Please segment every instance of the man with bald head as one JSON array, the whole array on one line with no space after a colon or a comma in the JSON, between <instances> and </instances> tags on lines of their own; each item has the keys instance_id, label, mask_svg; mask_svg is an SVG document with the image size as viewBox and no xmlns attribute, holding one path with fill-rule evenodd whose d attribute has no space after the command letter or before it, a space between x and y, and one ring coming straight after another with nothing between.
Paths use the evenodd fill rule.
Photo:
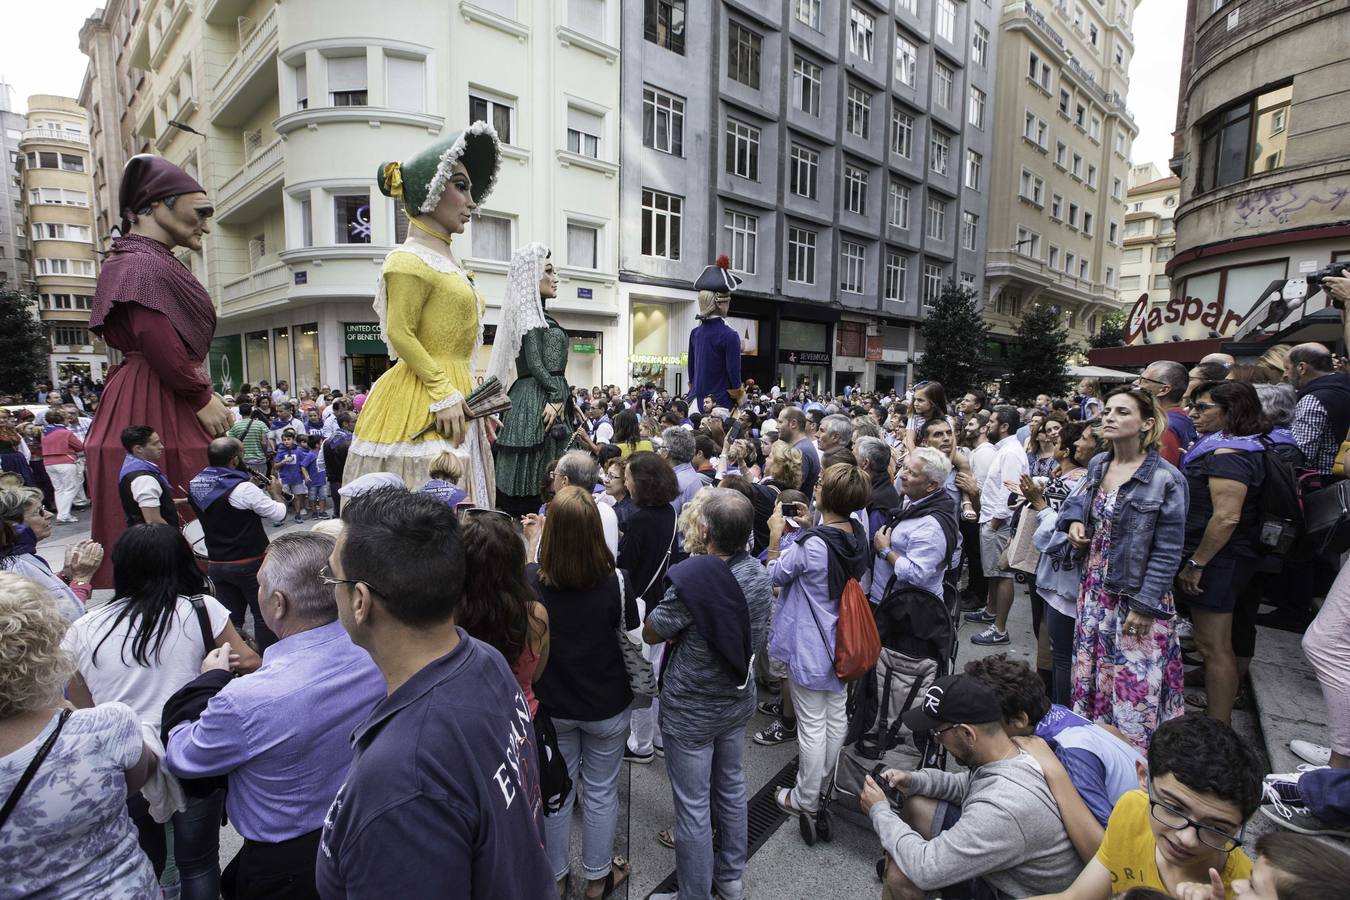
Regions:
<instances>
[{"instance_id":1,"label":"man with bald head","mask_svg":"<svg viewBox=\"0 0 1350 900\"><path fill-rule=\"evenodd\" d=\"M1350 431L1350 377L1334 370L1332 353L1321 343L1306 343L1295 346L1288 355L1285 366L1285 379L1299 391L1292 432L1309 466L1324 475L1330 475L1340 445Z\"/></svg>"},{"instance_id":2,"label":"man with bald head","mask_svg":"<svg viewBox=\"0 0 1350 900\"><path fill-rule=\"evenodd\" d=\"M188 487L189 501L202 525L208 560L208 574L215 586L217 599L229 609L235 628L243 630L245 608L252 608L254 624L253 632L260 652L277 640L263 619L258 606L258 574L270 541L262 523L264 518L279 522L287 516L281 483L274 475L265 492L254 484L243 462L244 446L237 438L221 437L209 443L207 454L209 465L191 480Z\"/></svg>"},{"instance_id":3,"label":"man with bald head","mask_svg":"<svg viewBox=\"0 0 1350 900\"><path fill-rule=\"evenodd\" d=\"M1175 466L1179 466L1182 455L1197 438L1197 433L1191 419L1181 407L1189 385L1189 376L1185 367L1177 361L1161 360L1149 365L1134 381L1133 386L1154 396L1160 408L1167 413L1168 427L1164 434L1160 454Z\"/></svg>"}]
</instances>

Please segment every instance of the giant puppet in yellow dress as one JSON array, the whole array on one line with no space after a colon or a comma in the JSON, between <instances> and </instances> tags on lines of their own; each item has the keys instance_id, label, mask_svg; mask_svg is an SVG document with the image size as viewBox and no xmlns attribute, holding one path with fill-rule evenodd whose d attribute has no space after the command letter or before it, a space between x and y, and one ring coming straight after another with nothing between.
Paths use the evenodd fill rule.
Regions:
<instances>
[{"instance_id":1,"label":"giant puppet in yellow dress","mask_svg":"<svg viewBox=\"0 0 1350 900\"><path fill-rule=\"evenodd\" d=\"M383 337L396 364L377 380L360 411L344 474L346 482L372 472L396 473L414 490L429 479L430 462L447 449L462 457L466 474L464 487L475 504L492 507L495 489L491 452L483 420L465 418L463 400L472 391L474 359L482 342L484 305L474 286L471 274L460 264L451 247L452 236L463 232L472 212L493 188L501 158L497 136L489 124L477 121L467 130L445 138L405 162L384 163L377 174L381 192L403 203L411 225L406 241L391 251L383 264L375 304Z\"/></svg>"}]
</instances>

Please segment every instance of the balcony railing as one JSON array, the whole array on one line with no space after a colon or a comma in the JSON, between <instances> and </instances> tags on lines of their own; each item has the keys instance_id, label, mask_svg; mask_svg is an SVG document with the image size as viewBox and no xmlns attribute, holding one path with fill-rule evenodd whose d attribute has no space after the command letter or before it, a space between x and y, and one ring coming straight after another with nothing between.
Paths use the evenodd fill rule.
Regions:
<instances>
[{"instance_id":1,"label":"balcony railing","mask_svg":"<svg viewBox=\"0 0 1350 900\"><path fill-rule=\"evenodd\" d=\"M252 188L260 187L263 175L283 160L282 140L280 136L259 151L220 186L218 203L222 212L226 211L241 199Z\"/></svg>"},{"instance_id":2,"label":"balcony railing","mask_svg":"<svg viewBox=\"0 0 1350 900\"><path fill-rule=\"evenodd\" d=\"M249 76L271 51L275 51L278 31L278 15L275 5L258 23L254 29L242 40L238 51L216 81L214 95L214 107L217 112L247 80Z\"/></svg>"},{"instance_id":3,"label":"balcony railing","mask_svg":"<svg viewBox=\"0 0 1350 900\"><path fill-rule=\"evenodd\" d=\"M59 128L47 127L39 127L23 130L20 141L57 141L75 144L86 147L89 145L88 136L82 132L74 132Z\"/></svg>"},{"instance_id":4,"label":"balcony railing","mask_svg":"<svg viewBox=\"0 0 1350 900\"><path fill-rule=\"evenodd\" d=\"M223 303L234 302L260 292L286 286L288 282L289 267L283 263L279 263L252 272L243 278L224 284L221 291Z\"/></svg>"}]
</instances>

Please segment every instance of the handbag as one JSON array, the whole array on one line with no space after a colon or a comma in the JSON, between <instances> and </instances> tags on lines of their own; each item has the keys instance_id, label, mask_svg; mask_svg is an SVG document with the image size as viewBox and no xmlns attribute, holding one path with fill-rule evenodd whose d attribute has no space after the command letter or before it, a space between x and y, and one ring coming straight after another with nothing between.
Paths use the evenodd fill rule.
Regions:
<instances>
[{"instance_id":1,"label":"handbag","mask_svg":"<svg viewBox=\"0 0 1350 900\"><path fill-rule=\"evenodd\" d=\"M659 688L651 662L643 654L642 647L641 626L630 631L625 628L626 588L624 576L622 570L616 570L619 584L620 614L620 622L617 631L617 639L629 682L629 686L635 698L635 705L640 707L650 705L650 701L658 694Z\"/></svg>"},{"instance_id":2,"label":"handbag","mask_svg":"<svg viewBox=\"0 0 1350 900\"><path fill-rule=\"evenodd\" d=\"M1350 480L1343 480L1305 494L1303 500L1304 532L1306 538L1317 552L1329 550L1340 553L1350 549Z\"/></svg>"},{"instance_id":3,"label":"handbag","mask_svg":"<svg viewBox=\"0 0 1350 900\"><path fill-rule=\"evenodd\" d=\"M16 807L24 792L35 776L42 763L49 754L67 720L72 713L72 709L63 709L52 732L40 747L32 760L19 779L0 811L0 829L5 824Z\"/></svg>"},{"instance_id":4,"label":"handbag","mask_svg":"<svg viewBox=\"0 0 1350 900\"><path fill-rule=\"evenodd\" d=\"M556 730L551 718L541 705L535 714L534 723L539 769L539 780L544 816L556 815L572 791L573 783L565 760L560 751Z\"/></svg>"},{"instance_id":5,"label":"handbag","mask_svg":"<svg viewBox=\"0 0 1350 900\"><path fill-rule=\"evenodd\" d=\"M1019 517L1016 530L1005 552L1007 559L1006 569L1020 571L1034 576L1040 559L1040 552L1036 550L1033 540L1038 521L1034 512L1029 506L1023 508Z\"/></svg>"},{"instance_id":6,"label":"handbag","mask_svg":"<svg viewBox=\"0 0 1350 900\"><path fill-rule=\"evenodd\" d=\"M874 667L881 654L881 644L874 614L856 578L848 578L843 587L839 601L839 612L837 620L835 646L831 648L813 605L807 597L807 605L831 660L833 671L839 680L846 683L860 679ZM835 552L827 545L830 555Z\"/></svg>"}]
</instances>

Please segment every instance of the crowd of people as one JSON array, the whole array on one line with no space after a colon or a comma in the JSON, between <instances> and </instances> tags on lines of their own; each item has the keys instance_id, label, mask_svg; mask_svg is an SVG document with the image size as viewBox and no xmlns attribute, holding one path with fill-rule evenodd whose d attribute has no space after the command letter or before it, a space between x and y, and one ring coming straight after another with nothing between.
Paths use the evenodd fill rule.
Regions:
<instances>
[{"instance_id":1,"label":"crowd of people","mask_svg":"<svg viewBox=\"0 0 1350 900\"><path fill-rule=\"evenodd\" d=\"M574 390L578 422L538 486L539 507L523 514L473 505L462 457L444 452L421 485L387 472L343 476L365 392L247 385L223 400L232 422L188 487L171 484L158 465L164 447L149 423L126 427L119 493L126 528L111 547L75 542L57 571L37 548L82 505L81 441L98 401L68 388L0 420L0 843L0 896L156 897L170 868L184 898L397 896L608 897L632 875L632 862L615 854L623 767L665 758L671 827L657 837L676 851L676 898L737 900L757 894L747 869L747 745L797 744L798 774L773 799L810 845L833 838L832 805L862 812L879 840L882 897L1332 897L1349 876L1350 805L1350 582L1336 554L1291 550L1269 515L1285 472L1330 483L1350 426L1350 381L1321 344L1276 349L1252 367L1216 355L1193 367L1155 361L1132 382L1108 388L1090 382L1020 405L926 381L909 392L749 390L735 409L641 385ZM1029 664L999 652L919 682L896 724L946 766L878 767L851 797L836 780L862 680L844 669L849 594L856 589L877 610L902 591L937 597L982 648L1011 644L1010 612L1029 603L1037 651ZM1247 704L1259 620L1299 631L1327 703L1331 742L1295 741L1304 772L1267 774L1229 722ZM245 840L223 872L218 864L222 815ZM1283 828L1252 843L1243 836L1257 810ZM112 597L94 602L89 581L110 560ZM271 537L266 526L309 521L314 527ZM580 866L573 864L573 821L580 821Z\"/></svg>"}]
</instances>

